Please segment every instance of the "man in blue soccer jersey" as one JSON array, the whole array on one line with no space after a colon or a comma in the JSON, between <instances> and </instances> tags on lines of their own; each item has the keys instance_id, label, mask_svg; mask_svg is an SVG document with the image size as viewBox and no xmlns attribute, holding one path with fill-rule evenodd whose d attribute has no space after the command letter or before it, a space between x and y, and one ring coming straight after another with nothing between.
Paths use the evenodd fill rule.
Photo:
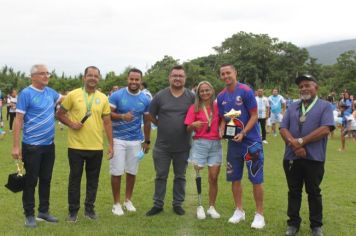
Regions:
<instances>
[{"instance_id":1,"label":"man in blue soccer jersey","mask_svg":"<svg viewBox=\"0 0 356 236\"><path fill-rule=\"evenodd\" d=\"M50 187L53 167L55 159L55 149L54 142L55 124L54 109L56 105L61 99L61 95L47 86L49 81L50 73L45 65L34 65L31 69L31 76L32 84L20 92L16 106L16 116L14 126L12 155L15 160L23 160L26 172L25 185L22 198L25 217L25 227L36 227L36 221L34 215L35 200L34 195L37 182L39 180L39 204L37 220L43 220L49 222L58 222L57 218L49 214L49 207ZM23 126L22 152L20 146L20 131Z\"/></svg>"},{"instance_id":2,"label":"man in blue soccer jersey","mask_svg":"<svg viewBox=\"0 0 356 236\"><path fill-rule=\"evenodd\" d=\"M142 72L139 70L134 68L129 70L128 75L128 86L117 91L112 94L109 99L111 110L111 115L113 128L114 146L114 155L110 162L110 166L111 180L114 203L112 210L113 214L120 216L124 214L120 201L120 194L121 176L126 172L126 189L125 200L123 203L123 207L130 212L135 212L136 210L131 201L134 185L139 163L139 154L141 150L141 145L143 138L144 138L143 148L143 152L147 153L149 151L151 126L149 116L148 109L150 101L146 95L140 90L142 76ZM141 124L142 116L144 121L144 137L143 136L141 128Z\"/></svg>"},{"instance_id":3,"label":"man in blue soccer jersey","mask_svg":"<svg viewBox=\"0 0 356 236\"><path fill-rule=\"evenodd\" d=\"M220 68L220 78L225 84L226 88L219 94L217 98L219 113L221 117L220 131L221 137L224 131L226 122L224 115L232 109L241 111L241 116L233 120L239 131L232 139L228 140L227 161L227 180L232 182L232 190L235 203L236 209L233 215L228 221L235 224L245 219L245 213L242 207L242 190L241 181L243 173L244 162L246 162L249 178L253 185L253 191L256 207L256 212L251 227L257 229L262 229L265 225L263 214L263 165L264 159L261 138L259 131L258 121L257 106L253 90L248 86L237 81L237 71L233 65L229 64L223 64Z\"/></svg>"}]
</instances>

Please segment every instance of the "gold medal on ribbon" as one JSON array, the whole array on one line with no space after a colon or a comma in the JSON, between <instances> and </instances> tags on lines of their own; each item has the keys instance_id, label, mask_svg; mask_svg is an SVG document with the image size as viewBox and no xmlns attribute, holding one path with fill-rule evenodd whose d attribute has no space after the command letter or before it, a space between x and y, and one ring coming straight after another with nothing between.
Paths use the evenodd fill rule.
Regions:
<instances>
[{"instance_id":1,"label":"gold medal on ribbon","mask_svg":"<svg viewBox=\"0 0 356 236\"><path fill-rule=\"evenodd\" d=\"M302 115L299 120L302 124L303 123L306 121L306 116L304 115Z\"/></svg>"}]
</instances>

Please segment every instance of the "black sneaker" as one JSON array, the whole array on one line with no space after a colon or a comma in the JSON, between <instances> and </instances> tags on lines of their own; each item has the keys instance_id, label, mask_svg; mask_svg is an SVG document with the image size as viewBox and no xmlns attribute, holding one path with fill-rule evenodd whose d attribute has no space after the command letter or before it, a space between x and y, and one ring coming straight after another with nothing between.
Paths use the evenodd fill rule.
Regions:
<instances>
[{"instance_id":1,"label":"black sneaker","mask_svg":"<svg viewBox=\"0 0 356 236\"><path fill-rule=\"evenodd\" d=\"M184 215L185 214L185 210L180 206L173 206L173 211L178 215Z\"/></svg>"},{"instance_id":2,"label":"black sneaker","mask_svg":"<svg viewBox=\"0 0 356 236\"><path fill-rule=\"evenodd\" d=\"M312 235L315 236L323 236L324 235L322 230L321 227L316 227L312 228Z\"/></svg>"},{"instance_id":3,"label":"black sneaker","mask_svg":"<svg viewBox=\"0 0 356 236\"><path fill-rule=\"evenodd\" d=\"M90 209L84 211L86 212L84 213L85 217L92 220L96 220L98 218L94 210L92 209L88 210Z\"/></svg>"},{"instance_id":4,"label":"black sneaker","mask_svg":"<svg viewBox=\"0 0 356 236\"><path fill-rule=\"evenodd\" d=\"M155 207L155 206L151 208L146 214L146 216L152 216L158 214L163 211L163 208Z\"/></svg>"},{"instance_id":5,"label":"black sneaker","mask_svg":"<svg viewBox=\"0 0 356 236\"><path fill-rule=\"evenodd\" d=\"M59 220L55 217L49 214L48 212L46 213L39 212L38 216L37 216L36 220L41 221L46 221L52 223L57 223L58 221Z\"/></svg>"},{"instance_id":6,"label":"black sneaker","mask_svg":"<svg viewBox=\"0 0 356 236\"><path fill-rule=\"evenodd\" d=\"M287 236L295 236L299 230L300 229L294 226L288 226L285 234Z\"/></svg>"},{"instance_id":7,"label":"black sneaker","mask_svg":"<svg viewBox=\"0 0 356 236\"><path fill-rule=\"evenodd\" d=\"M77 212L70 212L67 218L67 222L72 223L76 223L78 219L78 215Z\"/></svg>"},{"instance_id":8,"label":"black sneaker","mask_svg":"<svg viewBox=\"0 0 356 236\"><path fill-rule=\"evenodd\" d=\"M25 227L34 228L37 226L36 221L34 216L26 216L25 219Z\"/></svg>"}]
</instances>

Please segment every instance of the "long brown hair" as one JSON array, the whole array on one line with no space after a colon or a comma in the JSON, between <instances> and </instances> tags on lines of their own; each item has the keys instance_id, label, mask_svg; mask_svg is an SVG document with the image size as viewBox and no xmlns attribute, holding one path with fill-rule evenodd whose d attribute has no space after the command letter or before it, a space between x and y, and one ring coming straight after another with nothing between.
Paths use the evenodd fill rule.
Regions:
<instances>
[{"instance_id":1,"label":"long brown hair","mask_svg":"<svg viewBox=\"0 0 356 236\"><path fill-rule=\"evenodd\" d=\"M215 98L215 91L212 85L207 81L201 81L197 86L195 96L194 108L194 112L199 112L199 110L202 106L201 98L200 97L199 93L200 87L204 84L208 85L210 88L212 92L212 96L210 98L210 105L212 113L214 114L214 105L213 105Z\"/></svg>"}]
</instances>

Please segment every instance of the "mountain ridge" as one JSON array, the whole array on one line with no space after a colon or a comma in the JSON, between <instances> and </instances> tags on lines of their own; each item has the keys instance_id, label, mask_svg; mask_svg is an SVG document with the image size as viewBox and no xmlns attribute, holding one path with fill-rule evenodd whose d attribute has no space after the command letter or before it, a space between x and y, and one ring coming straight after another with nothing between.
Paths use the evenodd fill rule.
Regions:
<instances>
[{"instance_id":1,"label":"mountain ridge","mask_svg":"<svg viewBox=\"0 0 356 236\"><path fill-rule=\"evenodd\" d=\"M353 50L356 51L356 39L346 39L348 40L343 40L331 42L324 43L305 47L308 51L311 57L317 58L317 62L321 64L327 65L331 65L336 63L337 61L336 59L343 53L347 51Z\"/></svg>"}]
</instances>

